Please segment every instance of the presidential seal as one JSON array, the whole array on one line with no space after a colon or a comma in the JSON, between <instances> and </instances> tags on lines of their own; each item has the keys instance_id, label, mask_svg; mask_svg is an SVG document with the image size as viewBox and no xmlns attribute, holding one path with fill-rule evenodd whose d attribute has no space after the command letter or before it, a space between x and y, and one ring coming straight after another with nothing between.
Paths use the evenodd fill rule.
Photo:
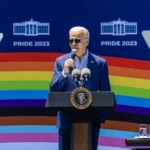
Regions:
<instances>
[{"instance_id":1,"label":"presidential seal","mask_svg":"<svg viewBox=\"0 0 150 150\"><path fill-rule=\"evenodd\" d=\"M92 102L92 96L91 92L87 89L82 87L78 87L80 88L75 89L71 94L70 100L71 98L71 104L76 108L81 110L84 109L88 108L91 104Z\"/></svg>"}]
</instances>

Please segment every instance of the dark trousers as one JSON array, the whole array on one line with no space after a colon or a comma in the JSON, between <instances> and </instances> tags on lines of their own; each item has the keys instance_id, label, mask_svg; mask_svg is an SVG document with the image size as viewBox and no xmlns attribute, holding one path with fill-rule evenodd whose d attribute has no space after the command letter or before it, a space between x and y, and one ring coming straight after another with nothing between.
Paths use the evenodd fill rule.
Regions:
<instances>
[{"instance_id":1,"label":"dark trousers","mask_svg":"<svg viewBox=\"0 0 150 150\"><path fill-rule=\"evenodd\" d=\"M71 129L59 129L59 134L58 132L59 136L59 144L58 142L59 146L59 150L70 150L71 138ZM92 150L97 150L98 142L99 133L100 127L100 120L98 120L94 121L91 125L92 125Z\"/></svg>"}]
</instances>

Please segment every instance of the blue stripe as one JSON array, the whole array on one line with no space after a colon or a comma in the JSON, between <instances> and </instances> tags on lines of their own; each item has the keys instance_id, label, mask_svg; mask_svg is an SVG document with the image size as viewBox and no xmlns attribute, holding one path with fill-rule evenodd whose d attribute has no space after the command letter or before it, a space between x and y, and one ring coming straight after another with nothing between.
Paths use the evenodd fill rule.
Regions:
<instances>
[{"instance_id":1,"label":"blue stripe","mask_svg":"<svg viewBox=\"0 0 150 150\"><path fill-rule=\"evenodd\" d=\"M122 96L116 95L116 100L118 105L123 105L132 106L141 107L150 108L150 98L142 98L134 97L126 96Z\"/></svg>"},{"instance_id":2,"label":"blue stripe","mask_svg":"<svg viewBox=\"0 0 150 150\"><path fill-rule=\"evenodd\" d=\"M14 125L16 126L12 125L14 126L0 126L0 133L58 133L58 128L57 130L56 126L39 125L22 125L18 126Z\"/></svg>"},{"instance_id":3,"label":"blue stripe","mask_svg":"<svg viewBox=\"0 0 150 150\"><path fill-rule=\"evenodd\" d=\"M39 125L22 125L18 126L0 126L0 133L58 133L58 128L56 128L56 126ZM134 136L138 136L138 132L130 132L126 131L112 130L102 129L101 128L99 136L100 134L100 136L104 136L118 138L133 138Z\"/></svg>"},{"instance_id":4,"label":"blue stripe","mask_svg":"<svg viewBox=\"0 0 150 150\"><path fill-rule=\"evenodd\" d=\"M34 100L41 99L39 100L44 99L46 99L48 95L49 90L9 90L7 91L0 91L0 100L4 100L15 99L28 99L26 100L31 99L29 100L34 99L32 100L36 99Z\"/></svg>"},{"instance_id":5,"label":"blue stripe","mask_svg":"<svg viewBox=\"0 0 150 150\"><path fill-rule=\"evenodd\" d=\"M139 135L139 133L138 132L134 132L124 131L115 130L101 129L99 135L100 136L104 136L116 138L124 138L122 139L127 138L132 138Z\"/></svg>"},{"instance_id":6,"label":"blue stripe","mask_svg":"<svg viewBox=\"0 0 150 150\"><path fill-rule=\"evenodd\" d=\"M47 98L49 90L9 90L7 91L3 90L5 91L0 91L0 100L19 99L24 99L22 100L27 99L28 101L28 99L32 100L31 99L35 100L40 99L40 100L43 99L43 100ZM136 97L124 96L116 95L116 100L118 105L123 105L132 106L141 107L150 108L150 99L148 98L140 98Z\"/></svg>"}]
</instances>

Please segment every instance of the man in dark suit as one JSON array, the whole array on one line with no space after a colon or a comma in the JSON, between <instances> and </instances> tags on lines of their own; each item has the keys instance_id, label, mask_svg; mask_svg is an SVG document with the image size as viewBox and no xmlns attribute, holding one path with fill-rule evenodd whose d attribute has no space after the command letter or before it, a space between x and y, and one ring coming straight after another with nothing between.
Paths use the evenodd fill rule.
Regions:
<instances>
[{"instance_id":1,"label":"man in dark suit","mask_svg":"<svg viewBox=\"0 0 150 150\"><path fill-rule=\"evenodd\" d=\"M69 41L71 49L76 49L76 56L75 60L71 59L71 53L66 54L56 59L55 65L54 72L50 86L51 93L52 92L63 92L72 91L78 87L72 79L71 73L70 75L69 72L69 68L72 67L82 70L84 68L89 68L91 71L91 76L88 82L85 87L86 88L91 91L110 91L110 85L108 73L108 69L107 64L105 59L101 58L100 57L93 54L87 49L87 47L89 43L89 32L86 28L82 27L74 27L70 29L69 34ZM59 150L70 150L70 134L71 128L70 130L71 123L67 117L63 112L58 112L57 121L57 126L59 129ZM93 135L92 142L92 150L97 150L99 132L101 123L105 121L105 114L107 113L101 113L99 118L92 122L92 137Z\"/></svg>"}]
</instances>

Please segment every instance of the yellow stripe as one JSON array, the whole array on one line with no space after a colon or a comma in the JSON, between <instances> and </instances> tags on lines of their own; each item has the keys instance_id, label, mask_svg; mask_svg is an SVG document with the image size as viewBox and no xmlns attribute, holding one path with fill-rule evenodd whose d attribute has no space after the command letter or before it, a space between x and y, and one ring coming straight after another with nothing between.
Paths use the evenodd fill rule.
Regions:
<instances>
[{"instance_id":1,"label":"yellow stripe","mask_svg":"<svg viewBox=\"0 0 150 150\"><path fill-rule=\"evenodd\" d=\"M6 72L0 72L0 81L14 81L23 80L21 81L26 80L31 80L35 81L33 80L50 81L52 78L53 72L51 71L10 71ZM110 79L111 85L123 86L139 88L150 89L150 80L136 78L132 78L116 76L110 76Z\"/></svg>"},{"instance_id":2,"label":"yellow stripe","mask_svg":"<svg viewBox=\"0 0 150 150\"><path fill-rule=\"evenodd\" d=\"M110 76L110 79L111 85L115 85L124 86L137 88L150 89L150 80L135 78L124 77L116 76Z\"/></svg>"},{"instance_id":3,"label":"yellow stripe","mask_svg":"<svg viewBox=\"0 0 150 150\"><path fill-rule=\"evenodd\" d=\"M14 81L18 80L16 81L21 80L40 80L44 81L51 80L53 72L47 71L11 71L13 72L9 71L11 72L0 72L0 81Z\"/></svg>"}]
</instances>

